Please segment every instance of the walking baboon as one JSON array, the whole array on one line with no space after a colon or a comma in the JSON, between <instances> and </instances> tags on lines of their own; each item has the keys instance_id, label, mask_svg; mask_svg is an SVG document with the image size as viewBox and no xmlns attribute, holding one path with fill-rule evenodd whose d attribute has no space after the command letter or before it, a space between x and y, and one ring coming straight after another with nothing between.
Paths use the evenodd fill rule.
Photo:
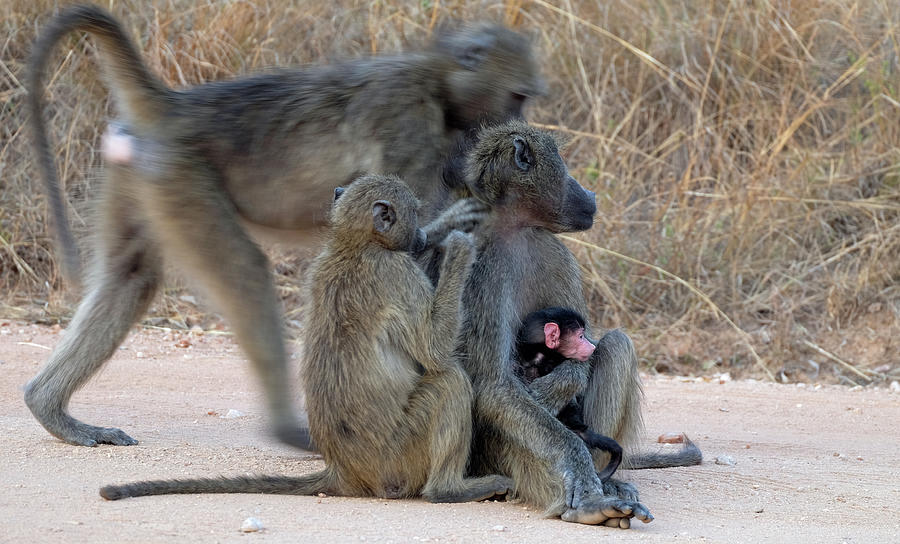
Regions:
<instances>
[{"instance_id":1,"label":"walking baboon","mask_svg":"<svg viewBox=\"0 0 900 544\"><path fill-rule=\"evenodd\" d=\"M353 182L333 205L331 235L309 271L310 310L306 321L302 370L313 438L324 456L326 468L318 473L294 478L273 476L146 482L104 487L100 493L107 499L170 493L232 493L331 494L396 498L422 495L435 503L479 500L508 493L513 483L503 476L464 477L472 439L472 390L468 378L454 355L462 315L461 298L474 254L471 239L458 231L447 237L439 281L435 288L410 254L424 246L424 232L417 228L417 200L399 178L369 175Z\"/></svg>"},{"instance_id":2,"label":"walking baboon","mask_svg":"<svg viewBox=\"0 0 900 544\"><path fill-rule=\"evenodd\" d=\"M591 341L585 334L586 322L582 316L568 308L551 307L535 311L527 315L518 331L516 342L516 373L529 386L536 379L545 377L566 360L571 359L586 363L596 348L596 342ZM597 473L601 481L607 481L616 471L622 460L622 448L616 441L609 437L591 431L583 420L583 391L577 391L564 407L555 415L566 427L577 434L591 450L597 449L609 453L609 463Z\"/></svg>"},{"instance_id":3,"label":"walking baboon","mask_svg":"<svg viewBox=\"0 0 900 544\"><path fill-rule=\"evenodd\" d=\"M68 415L69 398L112 356L134 322L145 312L160 282L164 255L204 288L214 306L222 312L261 379L279 438L305 448L309 438L298 427L289 396L280 314L266 258L238 221L282 232L310 231L324 224L331 190L367 172L397 174L410 181L414 193L423 200L422 219L431 221L449 202L451 189L440 182L441 166L456 134L484 120L520 115L523 101L543 88L529 42L521 35L497 26L477 25L441 35L426 51L272 73L207 84L179 91L169 89L148 70L120 23L98 6L69 6L51 21L34 46L28 74L30 119L56 234L70 279L77 274L78 261L43 119L43 80L54 44L71 31L87 31L97 42L101 66L119 113L104 141L108 178L100 190L95 256L84 296L64 338L42 370L26 385L25 400L35 417L54 437L78 445L137 443L120 429L90 426ZM456 226L451 213L435 230Z\"/></svg>"},{"instance_id":4,"label":"walking baboon","mask_svg":"<svg viewBox=\"0 0 900 544\"><path fill-rule=\"evenodd\" d=\"M578 263L554 233L590 229L596 209L594 194L581 187L569 174L552 136L519 121L482 129L464 161L450 161L450 167L463 165L462 171L448 172L449 177L461 178L472 194L493 208L478 232L477 255L464 297L467 314L459 350L475 392L475 442L471 467L478 473L501 473L514 478L517 495L568 521L628 527L632 516L646 522L653 518L638 501L635 487L612 479L605 483L598 478L593 460L584 443L553 416L579 391L583 391L587 427L626 446L639 432L641 390L633 344L625 334L614 329L601 337L589 363L567 360L527 389L513 373L516 330L526 315L543 307L562 306L587 315ZM677 465L679 456L666 457Z\"/></svg>"}]
</instances>

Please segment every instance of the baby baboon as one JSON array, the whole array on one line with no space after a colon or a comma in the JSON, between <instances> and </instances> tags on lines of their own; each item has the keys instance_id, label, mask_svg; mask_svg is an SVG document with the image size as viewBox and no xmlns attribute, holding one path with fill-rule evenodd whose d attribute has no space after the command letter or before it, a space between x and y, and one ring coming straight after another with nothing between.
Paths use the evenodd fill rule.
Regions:
<instances>
[{"instance_id":1,"label":"baby baboon","mask_svg":"<svg viewBox=\"0 0 900 544\"><path fill-rule=\"evenodd\" d=\"M569 359L553 371L554 378L528 390L513 373L516 331L525 316L538 309L551 306L569 307L586 316L579 266L571 253L553 233L590 229L596 209L594 194L580 186L569 174L552 136L519 121L482 129L464 161L450 161L451 168L462 166L462 170L447 172L448 177L462 179L469 191L493 209L479 231L477 257L463 298L467 314L459 350L475 392L475 444L471 466L478 473L502 473L514 478L517 495L569 521L629 528L631 516L647 522L653 518L638 501L635 487L612 479L604 483L599 479L591 455L582 441L550 414L561 411L577 391L584 391L585 420L589 428L624 445L640 428L640 387L636 356L630 338L616 330L601 337L588 365Z\"/></svg>"},{"instance_id":2,"label":"baby baboon","mask_svg":"<svg viewBox=\"0 0 900 544\"><path fill-rule=\"evenodd\" d=\"M310 428L327 466L322 472L295 478L278 476L146 482L104 487L100 494L107 499L170 493L233 493L328 494L396 498L422 495L435 503L479 500L508 493L513 483L503 476L464 478L472 437L472 388L454 353L462 316L461 298L474 253L471 238L457 231L447 237L439 282L435 288L410 254L424 247L424 232L417 228L417 201L406 185L397 178L371 175L356 180L334 203L330 238L309 271L310 318L306 321L302 373L309 406Z\"/></svg>"},{"instance_id":3,"label":"baby baboon","mask_svg":"<svg viewBox=\"0 0 900 544\"><path fill-rule=\"evenodd\" d=\"M430 222L449 202L451 189L439 181L444 157L458 133L484 120L520 115L523 101L542 89L531 47L523 36L498 26L479 25L440 35L426 51L272 73L202 85L179 91L169 89L148 69L120 23L98 6L69 6L51 21L35 45L28 76L30 119L56 232L70 280L76 273L78 262L43 118L43 79L54 45L70 31L87 31L97 42L102 69L120 115L103 139L108 178L100 190L95 256L85 295L64 338L40 373L26 385L25 400L35 417L52 435L72 444L91 446L101 443L128 445L137 442L121 430L87 425L68 415L69 398L108 360L150 303L161 280L162 256L168 258L204 288L214 307L223 313L262 380L278 437L287 442L308 448L308 437L299 429L290 401L280 314L266 258L239 222L283 232L310 231L324 224L331 190L365 173L396 173L411 182L413 191L424 202L422 218ZM434 231L457 226L451 213Z\"/></svg>"},{"instance_id":4,"label":"baby baboon","mask_svg":"<svg viewBox=\"0 0 900 544\"><path fill-rule=\"evenodd\" d=\"M552 372L566 360L571 359L584 363L588 361L597 345L585 335L585 320L578 313L566 308L551 307L533 312L525 318L519 330L516 343L517 363L516 373L529 386L539 379L554 380ZM622 460L622 448L614 439L592 432L583 421L583 391L578 391L556 416L568 428L576 433L589 448L609 453L609 463L597 474L601 481L607 481L615 472Z\"/></svg>"}]
</instances>

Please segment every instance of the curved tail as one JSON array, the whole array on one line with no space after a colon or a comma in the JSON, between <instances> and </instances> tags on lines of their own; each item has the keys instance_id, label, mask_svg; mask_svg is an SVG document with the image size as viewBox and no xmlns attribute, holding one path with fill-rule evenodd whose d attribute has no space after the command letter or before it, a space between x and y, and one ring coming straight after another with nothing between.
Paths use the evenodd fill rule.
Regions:
<instances>
[{"instance_id":1,"label":"curved tail","mask_svg":"<svg viewBox=\"0 0 900 544\"><path fill-rule=\"evenodd\" d=\"M97 6L75 6L64 10L52 19L34 45L27 72L28 102L30 125L38 152L38 161L49 202L54 232L62 253L62 269L67 280L77 284L80 277L80 264L77 248L69 226L64 197L61 190L45 125L42 116L45 69L55 44L68 33L79 30L91 33L98 42L102 58L101 64L123 119L134 124L148 123L159 118L164 110L168 90L146 67L133 43L126 34L120 23L107 12Z\"/></svg>"},{"instance_id":2,"label":"curved tail","mask_svg":"<svg viewBox=\"0 0 900 544\"><path fill-rule=\"evenodd\" d=\"M99 492L104 499L117 500L132 497L155 495L180 494L235 493L279 494L294 495L315 495L319 493L337 494L337 479L334 473L327 468L322 471L307 475L296 477L262 475L258 476L189 479L183 480L165 480L143 481L119 485L111 485L102 487Z\"/></svg>"},{"instance_id":3,"label":"curved tail","mask_svg":"<svg viewBox=\"0 0 900 544\"><path fill-rule=\"evenodd\" d=\"M665 468L672 467L698 465L702 462L702 451L685 435L682 449L676 452L666 453L659 452L635 454L626 456L620 468L630 469Z\"/></svg>"}]
</instances>

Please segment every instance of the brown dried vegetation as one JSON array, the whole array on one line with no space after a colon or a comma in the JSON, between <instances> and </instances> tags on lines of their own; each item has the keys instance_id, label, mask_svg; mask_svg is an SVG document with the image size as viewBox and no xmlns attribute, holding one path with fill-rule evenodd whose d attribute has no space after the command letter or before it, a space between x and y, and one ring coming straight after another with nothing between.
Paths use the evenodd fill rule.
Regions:
<instances>
[{"instance_id":1,"label":"brown dried vegetation","mask_svg":"<svg viewBox=\"0 0 900 544\"><path fill-rule=\"evenodd\" d=\"M570 133L567 159L579 181L599 193L596 227L569 243L584 266L587 292L600 325L627 327L651 369L701 373L717 367L796 380L826 375L860 384L900 375L900 64L900 10L889 0L854 3L832 0L694 2L685 0L637 1L514 0L464 2L460 0L294 2L225 0L137 2L106 2L136 36L150 66L174 87L233 76L272 65L300 64L410 47L423 42L438 25L456 19L495 19L531 32L542 55L551 93L530 105L529 120ZM6 0L0 30L0 315L52 321L67 316L73 296L65 299L45 221L45 207L24 122L23 68L31 39L58 3L45 0ZM48 115L61 176L75 211L73 222L82 235L89 230L89 204L99 165L98 141L111 107L87 39L71 36L53 69ZM156 305L150 321L187 326L209 323L173 283ZM300 312L298 289L304 260L281 250L275 268L290 321Z\"/></svg>"}]
</instances>

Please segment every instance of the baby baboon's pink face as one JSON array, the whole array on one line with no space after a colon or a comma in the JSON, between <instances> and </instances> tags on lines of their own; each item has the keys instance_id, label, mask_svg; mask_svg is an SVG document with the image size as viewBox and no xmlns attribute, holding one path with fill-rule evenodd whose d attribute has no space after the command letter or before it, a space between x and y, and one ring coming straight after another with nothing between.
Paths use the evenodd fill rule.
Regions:
<instances>
[{"instance_id":1,"label":"baby baboon's pink face","mask_svg":"<svg viewBox=\"0 0 900 544\"><path fill-rule=\"evenodd\" d=\"M558 351L568 359L573 359L581 361L587 361L595 349L596 346L585 336L583 327L574 331L563 333Z\"/></svg>"},{"instance_id":2,"label":"baby baboon's pink face","mask_svg":"<svg viewBox=\"0 0 900 544\"><path fill-rule=\"evenodd\" d=\"M593 352L596 346L584 334L584 328L579 328L572 330L561 330L560 326L554 322L549 322L544 325L545 340L545 344L548 348L557 352L567 359L573 359L586 362Z\"/></svg>"}]
</instances>

